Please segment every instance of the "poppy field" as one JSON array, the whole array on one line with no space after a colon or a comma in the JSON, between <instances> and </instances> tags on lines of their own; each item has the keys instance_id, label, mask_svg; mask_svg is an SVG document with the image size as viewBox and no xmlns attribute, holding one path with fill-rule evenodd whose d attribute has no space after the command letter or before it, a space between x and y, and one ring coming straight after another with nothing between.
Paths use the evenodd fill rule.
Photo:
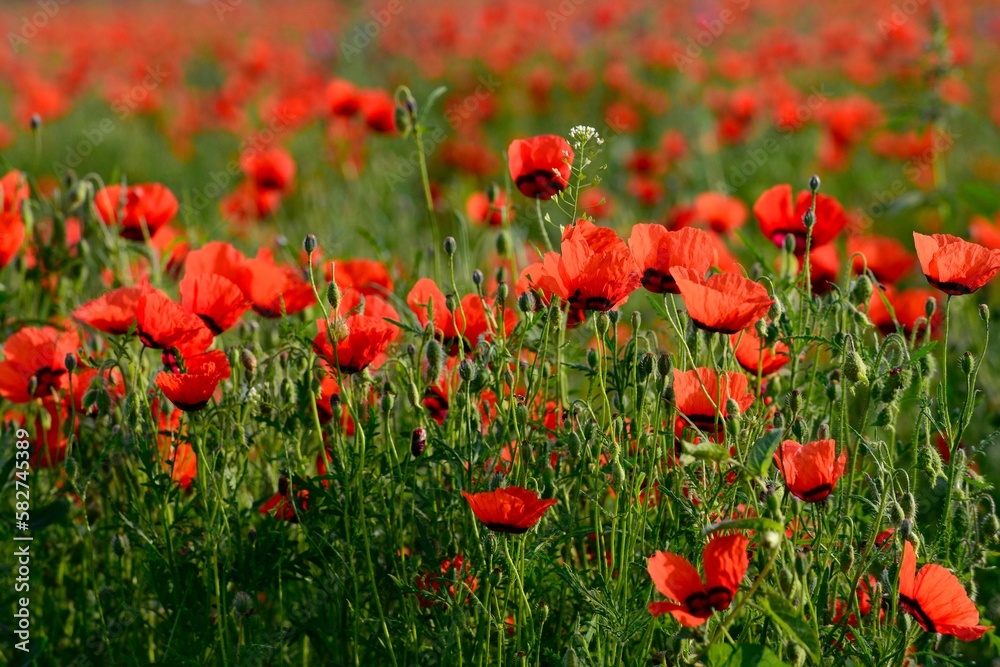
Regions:
<instances>
[{"instance_id":1,"label":"poppy field","mask_svg":"<svg viewBox=\"0 0 1000 667\"><path fill-rule=\"evenodd\" d=\"M853 0L812 4L767 0L453 0L120 2L35 0L0 5L0 507L0 663L72 666L464 665L785 667L987 665L1000 658L1000 534L995 485L1000 476L1000 351L993 323L1000 308L1000 6L990 0Z\"/></svg>"}]
</instances>

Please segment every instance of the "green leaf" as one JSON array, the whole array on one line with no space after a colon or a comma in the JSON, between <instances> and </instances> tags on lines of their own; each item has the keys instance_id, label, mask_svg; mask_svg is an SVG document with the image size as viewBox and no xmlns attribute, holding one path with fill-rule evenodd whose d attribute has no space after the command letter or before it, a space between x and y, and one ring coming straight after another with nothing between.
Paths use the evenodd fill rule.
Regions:
<instances>
[{"instance_id":1,"label":"green leaf","mask_svg":"<svg viewBox=\"0 0 1000 667\"><path fill-rule=\"evenodd\" d=\"M724 461L730 459L730 453L729 448L719 443L707 442L694 444L682 440L682 447L683 453L688 455L695 459L701 460Z\"/></svg>"},{"instance_id":2,"label":"green leaf","mask_svg":"<svg viewBox=\"0 0 1000 667\"><path fill-rule=\"evenodd\" d=\"M783 428L776 428L767 432L756 441L751 450L747 458L746 465L747 469L756 476L765 477L772 463L774 454L782 441L783 432Z\"/></svg>"},{"instance_id":3,"label":"green leaf","mask_svg":"<svg viewBox=\"0 0 1000 667\"><path fill-rule=\"evenodd\" d=\"M708 651L709 664L713 667L787 667L787 663L782 661L766 647L754 644L740 644L735 646L726 644L715 644L710 647Z\"/></svg>"},{"instance_id":4,"label":"green leaf","mask_svg":"<svg viewBox=\"0 0 1000 667\"><path fill-rule=\"evenodd\" d=\"M759 606L784 633L788 638L794 641L804 648L813 662L819 664L821 660L821 651L818 630L813 622L807 621L799 610L794 607L791 602L780 595L776 593L758 602Z\"/></svg>"},{"instance_id":5,"label":"green leaf","mask_svg":"<svg viewBox=\"0 0 1000 667\"><path fill-rule=\"evenodd\" d=\"M703 535L707 535L722 530L743 530L766 531L775 531L784 536L785 529L781 524L774 520L762 517L726 520L711 524L702 530Z\"/></svg>"}]
</instances>

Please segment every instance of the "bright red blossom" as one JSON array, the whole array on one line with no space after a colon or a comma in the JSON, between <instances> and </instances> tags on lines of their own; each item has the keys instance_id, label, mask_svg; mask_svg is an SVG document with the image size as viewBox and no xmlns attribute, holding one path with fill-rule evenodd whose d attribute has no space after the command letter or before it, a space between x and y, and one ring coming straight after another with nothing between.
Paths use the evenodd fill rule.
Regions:
<instances>
[{"instance_id":1,"label":"bright red blossom","mask_svg":"<svg viewBox=\"0 0 1000 667\"><path fill-rule=\"evenodd\" d=\"M565 139L557 135L541 135L531 138L513 140L508 149L508 164L511 178L524 196L540 199L550 199L567 187L575 152Z\"/></svg>"},{"instance_id":2,"label":"bright red blossom","mask_svg":"<svg viewBox=\"0 0 1000 667\"><path fill-rule=\"evenodd\" d=\"M96 193L94 202L99 214L106 224L121 225L121 236L127 239L139 241L146 238L146 232L151 238L158 229L169 222L177 213L179 206L178 201L171 191L161 184L152 183L135 185L124 188L120 185L109 186Z\"/></svg>"},{"instance_id":3,"label":"bright red blossom","mask_svg":"<svg viewBox=\"0 0 1000 667\"><path fill-rule=\"evenodd\" d=\"M547 509L557 503L557 499L540 499L537 493L521 487L511 486L493 491L473 494L461 491L478 520L491 530L501 532L516 534L524 533L540 519Z\"/></svg>"},{"instance_id":4,"label":"bright red blossom","mask_svg":"<svg viewBox=\"0 0 1000 667\"><path fill-rule=\"evenodd\" d=\"M205 353L193 355L184 359L185 367L184 372L175 372L161 371L156 378L156 384L164 394L176 407L187 412L197 411L205 407L221 381L229 378L231 370L225 353L219 350L213 350Z\"/></svg>"},{"instance_id":5,"label":"bright red blossom","mask_svg":"<svg viewBox=\"0 0 1000 667\"><path fill-rule=\"evenodd\" d=\"M843 475L847 461L846 451L836 457L836 444L834 440L828 439L808 443L804 445L792 440L785 440L774 454L775 464L784 477L788 490L796 497L807 502L818 502L826 499L832 492L837 482Z\"/></svg>"},{"instance_id":6,"label":"bright red blossom","mask_svg":"<svg viewBox=\"0 0 1000 667\"><path fill-rule=\"evenodd\" d=\"M678 294L679 290L671 271L675 267L686 267L701 277L716 263L717 253L708 232L688 227L673 232L659 224L635 224L632 229L628 243L634 257L643 287L654 293L669 293Z\"/></svg>"},{"instance_id":7,"label":"bright red blossom","mask_svg":"<svg viewBox=\"0 0 1000 667\"><path fill-rule=\"evenodd\" d=\"M761 194L752 209L763 234L779 247L783 245L786 236L791 235L795 240L795 253L801 256L805 253L807 230L802 219L812 204L812 194L808 191L801 191L793 202L791 185L784 184L773 187ZM816 198L815 224L812 231L811 247L815 248L831 242L847 225L849 221L840 203L828 195L818 194Z\"/></svg>"},{"instance_id":8,"label":"bright red blossom","mask_svg":"<svg viewBox=\"0 0 1000 667\"><path fill-rule=\"evenodd\" d=\"M726 405L729 399L735 400L742 414L752 404L754 397L748 390L749 382L747 376L739 372L728 372L718 375L712 368L700 367L683 373L677 369L673 370L673 387L676 405L679 411L698 428L714 432L717 413L723 419L734 415L729 414Z\"/></svg>"},{"instance_id":9,"label":"bright red blossom","mask_svg":"<svg viewBox=\"0 0 1000 667\"><path fill-rule=\"evenodd\" d=\"M0 362L0 397L15 403L26 403L35 398L46 398L53 390L60 391L67 387L67 377L66 355L74 355L81 342L74 331L62 331L50 326L22 328L7 339L3 346L4 361Z\"/></svg>"},{"instance_id":10,"label":"bright red blossom","mask_svg":"<svg viewBox=\"0 0 1000 667\"><path fill-rule=\"evenodd\" d=\"M921 269L930 284L950 295L964 295L973 293L988 283L1000 270L1000 250L993 250L948 234L934 234L929 236L913 232L913 238Z\"/></svg>"},{"instance_id":11,"label":"bright red blossom","mask_svg":"<svg viewBox=\"0 0 1000 667\"><path fill-rule=\"evenodd\" d=\"M669 601L655 601L650 603L649 610L654 617L668 612L684 627L695 627L701 625L715 612L728 609L749 567L747 551L749 539L743 535L714 536L703 551L703 562L704 582L696 569L688 560L677 554L660 551L648 558L648 572L657 589Z\"/></svg>"},{"instance_id":12,"label":"bright red blossom","mask_svg":"<svg viewBox=\"0 0 1000 667\"><path fill-rule=\"evenodd\" d=\"M313 340L313 350L332 368L346 374L356 373L377 362L392 341L394 334L394 328L379 318L358 314L354 314L333 323L333 332L328 332L328 323L324 320L318 320L317 325L319 332Z\"/></svg>"},{"instance_id":13,"label":"bright red blossom","mask_svg":"<svg viewBox=\"0 0 1000 667\"><path fill-rule=\"evenodd\" d=\"M671 271L689 314L696 326L710 332L732 334L747 328L766 315L774 301L764 286L737 273L716 274L705 280L697 273L686 267L674 266Z\"/></svg>"}]
</instances>

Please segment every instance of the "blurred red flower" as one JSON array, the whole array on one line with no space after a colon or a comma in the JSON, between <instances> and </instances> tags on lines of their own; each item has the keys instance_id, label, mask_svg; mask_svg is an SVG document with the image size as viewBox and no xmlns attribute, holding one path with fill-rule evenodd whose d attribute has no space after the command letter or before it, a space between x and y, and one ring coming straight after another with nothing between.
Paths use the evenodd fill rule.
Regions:
<instances>
[{"instance_id":1,"label":"blurred red flower","mask_svg":"<svg viewBox=\"0 0 1000 667\"><path fill-rule=\"evenodd\" d=\"M461 491L477 519L490 530L514 534L522 534L536 524L548 508L556 504L558 499L540 499L537 493L521 487L511 486L493 491L473 494Z\"/></svg>"}]
</instances>

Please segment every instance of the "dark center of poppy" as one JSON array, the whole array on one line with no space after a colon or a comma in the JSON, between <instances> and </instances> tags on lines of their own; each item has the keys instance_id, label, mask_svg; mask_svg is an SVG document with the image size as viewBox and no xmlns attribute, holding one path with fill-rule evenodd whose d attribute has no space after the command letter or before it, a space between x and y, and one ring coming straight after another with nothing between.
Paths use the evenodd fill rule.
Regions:
<instances>
[{"instance_id":1,"label":"dark center of poppy","mask_svg":"<svg viewBox=\"0 0 1000 667\"><path fill-rule=\"evenodd\" d=\"M927 615L916 600L907 596L900 594L899 599L905 610L916 618L925 631L933 633L937 631L934 623Z\"/></svg>"},{"instance_id":2,"label":"dark center of poppy","mask_svg":"<svg viewBox=\"0 0 1000 667\"><path fill-rule=\"evenodd\" d=\"M955 296L971 294L975 290L966 285L960 283L939 281L926 275L926 277L929 283L946 293Z\"/></svg>"},{"instance_id":3,"label":"dark center of poppy","mask_svg":"<svg viewBox=\"0 0 1000 667\"><path fill-rule=\"evenodd\" d=\"M550 199L566 187L555 171L542 169L538 169L519 176L516 180L516 185L521 192L529 197L544 199Z\"/></svg>"},{"instance_id":4,"label":"dark center of poppy","mask_svg":"<svg viewBox=\"0 0 1000 667\"><path fill-rule=\"evenodd\" d=\"M727 609L732 601L733 597L733 592L729 589L723 586L717 586L708 590L708 599L713 609L721 611Z\"/></svg>"},{"instance_id":5,"label":"dark center of poppy","mask_svg":"<svg viewBox=\"0 0 1000 667\"><path fill-rule=\"evenodd\" d=\"M655 268L646 268L641 277L642 285L648 290L655 293L678 293L677 285L671 274L659 270Z\"/></svg>"},{"instance_id":6,"label":"dark center of poppy","mask_svg":"<svg viewBox=\"0 0 1000 667\"><path fill-rule=\"evenodd\" d=\"M832 491L833 485L829 483L824 483L796 495L808 502L818 502L826 499Z\"/></svg>"},{"instance_id":7,"label":"dark center of poppy","mask_svg":"<svg viewBox=\"0 0 1000 667\"><path fill-rule=\"evenodd\" d=\"M47 396L55 386L56 387L60 377L65 374L65 371L60 369L54 369L50 367L43 367L34 374L37 384L33 396L36 398L41 398Z\"/></svg>"},{"instance_id":8,"label":"dark center of poppy","mask_svg":"<svg viewBox=\"0 0 1000 667\"><path fill-rule=\"evenodd\" d=\"M697 592L692 594L685 599L684 604L692 615L704 618L710 616L712 612L712 605L708 595L703 592Z\"/></svg>"}]
</instances>

